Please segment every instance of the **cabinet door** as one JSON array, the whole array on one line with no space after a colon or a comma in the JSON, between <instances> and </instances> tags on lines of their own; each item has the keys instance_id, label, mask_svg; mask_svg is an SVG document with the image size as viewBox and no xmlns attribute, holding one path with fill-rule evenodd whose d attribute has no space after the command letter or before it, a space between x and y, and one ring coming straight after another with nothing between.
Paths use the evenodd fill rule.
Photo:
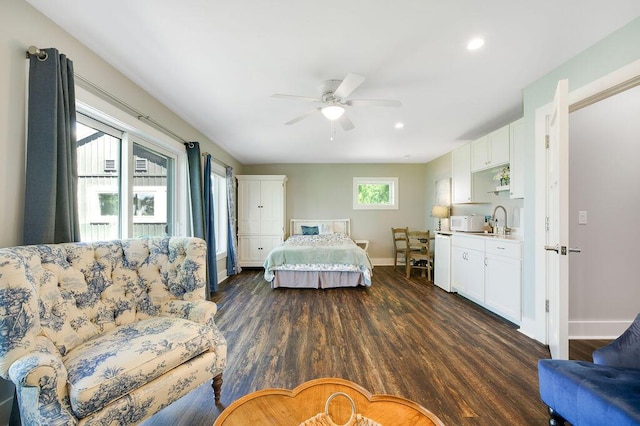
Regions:
<instances>
[{"instance_id":1,"label":"cabinet door","mask_svg":"<svg viewBox=\"0 0 640 426\"><path fill-rule=\"evenodd\" d=\"M485 257L483 251L473 250L466 250L467 276L467 280L465 288L465 295L469 298L479 303L484 303L485 297L484 291L485 283Z\"/></svg>"},{"instance_id":2,"label":"cabinet door","mask_svg":"<svg viewBox=\"0 0 640 426\"><path fill-rule=\"evenodd\" d=\"M493 132L489 135L490 152L489 165L491 167L495 167L509 163L510 157L509 158L510 146L510 132L509 125L508 125Z\"/></svg>"},{"instance_id":3,"label":"cabinet door","mask_svg":"<svg viewBox=\"0 0 640 426\"><path fill-rule=\"evenodd\" d=\"M260 195L260 220L261 234L276 234L281 235L284 231L284 195L283 182L279 181L262 181Z\"/></svg>"},{"instance_id":4,"label":"cabinet door","mask_svg":"<svg viewBox=\"0 0 640 426\"><path fill-rule=\"evenodd\" d=\"M521 320L521 306L522 302L521 289L522 269L521 260L497 255L487 254L487 263L485 273L486 284L485 287L485 304L491 310L514 322L519 324Z\"/></svg>"},{"instance_id":5,"label":"cabinet door","mask_svg":"<svg viewBox=\"0 0 640 426\"><path fill-rule=\"evenodd\" d=\"M471 195L472 188L471 183L470 154L470 143L452 151L452 197L453 203L468 203L472 202Z\"/></svg>"},{"instance_id":6,"label":"cabinet door","mask_svg":"<svg viewBox=\"0 0 640 426\"><path fill-rule=\"evenodd\" d=\"M466 251L463 247L453 246L451 248L451 284L453 291L456 291L462 294L465 293L465 283L467 279L467 271L465 255Z\"/></svg>"},{"instance_id":7,"label":"cabinet door","mask_svg":"<svg viewBox=\"0 0 640 426\"><path fill-rule=\"evenodd\" d=\"M239 234L259 234L261 231L261 182L257 180L250 180L246 181L238 181L238 230Z\"/></svg>"},{"instance_id":8,"label":"cabinet door","mask_svg":"<svg viewBox=\"0 0 640 426\"><path fill-rule=\"evenodd\" d=\"M261 257L260 254L261 240L261 236L247 236L238 236L238 243L239 261L241 266L250 266L249 263L259 262Z\"/></svg>"},{"instance_id":9,"label":"cabinet door","mask_svg":"<svg viewBox=\"0 0 640 426\"><path fill-rule=\"evenodd\" d=\"M484 136L470 143L471 151L471 171L474 172L478 171L483 170L489 167L490 162L489 151L489 140L488 136Z\"/></svg>"},{"instance_id":10,"label":"cabinet door","mask_svg":"<svg viewBox=\"0 0 640 426\"><path fill-rule=\"evenodd\" d=\"M510 124L510 198L524 198L524 119L520 119Z\"/></svg>"}]
</instances>

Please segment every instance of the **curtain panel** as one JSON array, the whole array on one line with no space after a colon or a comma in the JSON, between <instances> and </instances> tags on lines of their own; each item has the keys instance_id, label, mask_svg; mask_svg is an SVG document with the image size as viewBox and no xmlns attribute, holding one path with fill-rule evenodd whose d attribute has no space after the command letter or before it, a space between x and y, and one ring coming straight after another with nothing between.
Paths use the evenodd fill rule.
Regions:
<instances>
[{"instance_id":1,"label":"curtain panel","mask_svg":"<svg viewBox=\"0 0 640 426\"><path fill-rule=\"evenodd\" d=\"M28 122L27 137L23 244L44 244L80 241L80 233L77 198L76 117L73 63L56 49L49 48L36 55L29 55Z\"/></svg>"},{"instance_id":2,"label":"curtain panel","mask_svg":"<svg viewBox=\"0 0 640 426\"><path fill-rule=\"evenodd\" d=\"M226 170L227 201L228 229L227 264L227 275L230 276L241 272L241 268L238 261L238 256L236 224L236 206L235 195L236 181L233 174L233 168L227 165Z\"/></svg>"}]
</instances>

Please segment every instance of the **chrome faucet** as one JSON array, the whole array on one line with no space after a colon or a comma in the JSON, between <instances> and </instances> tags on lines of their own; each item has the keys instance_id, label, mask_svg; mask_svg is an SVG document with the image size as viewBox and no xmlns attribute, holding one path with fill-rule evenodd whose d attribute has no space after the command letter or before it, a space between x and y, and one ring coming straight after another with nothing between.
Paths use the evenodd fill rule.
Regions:
<instances>
[{"instance_id":1,"label":"chrome faucet","mask_svg":"<svg viewBox=\"0 0 640 426\"><path fill-rule=\"evenodd\" d=\"M497 205L494 209L492 216L492 221L494 225L495 226L496 220L496 213L499 208L504 212L504 234L506 235L510 234L510 228L508 228L507 223L507 212L505 208L501 205ZM494 231L496 233L500 233L498 227L495 227L496 228Z\"/></svg>"}]
</instances>

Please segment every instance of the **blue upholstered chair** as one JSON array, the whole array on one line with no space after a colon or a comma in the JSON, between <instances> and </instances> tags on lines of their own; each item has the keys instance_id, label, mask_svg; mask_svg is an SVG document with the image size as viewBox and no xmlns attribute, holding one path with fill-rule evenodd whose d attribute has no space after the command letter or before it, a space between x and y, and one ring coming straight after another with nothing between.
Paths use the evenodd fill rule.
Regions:
<instances>
[{"instance_id":1,"label":"blue upholstered chair","mask_svg":"<svg viewBox=\"0 0 640 426\"><path fill-rule=\"evenodd\" d=\"M594 362L543 359L538 362L540 394L542 401L549 407L550 417L549 425L563 425L566 420L574 426L591 426L612 425L621 426L640 425L640 313L629 328L620 336L609 344L594 351L593 356Z\"/></svg>"}]
</instances>

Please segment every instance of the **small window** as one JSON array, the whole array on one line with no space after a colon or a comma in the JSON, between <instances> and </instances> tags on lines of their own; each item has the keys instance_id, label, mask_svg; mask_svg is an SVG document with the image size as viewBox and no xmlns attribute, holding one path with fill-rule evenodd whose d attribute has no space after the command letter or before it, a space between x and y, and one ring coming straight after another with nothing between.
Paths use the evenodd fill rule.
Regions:
<instances>
[{"instance_id":1,"label":"small window","mask_svg":"<svg viewBox=\"0 0 640 426\"><path fill-rule=\"evenodd\" d=\"M370 209L374 210L389 209L398 209L398 177L353 177L353 209Z\"/></svg>"}]
</instances>

